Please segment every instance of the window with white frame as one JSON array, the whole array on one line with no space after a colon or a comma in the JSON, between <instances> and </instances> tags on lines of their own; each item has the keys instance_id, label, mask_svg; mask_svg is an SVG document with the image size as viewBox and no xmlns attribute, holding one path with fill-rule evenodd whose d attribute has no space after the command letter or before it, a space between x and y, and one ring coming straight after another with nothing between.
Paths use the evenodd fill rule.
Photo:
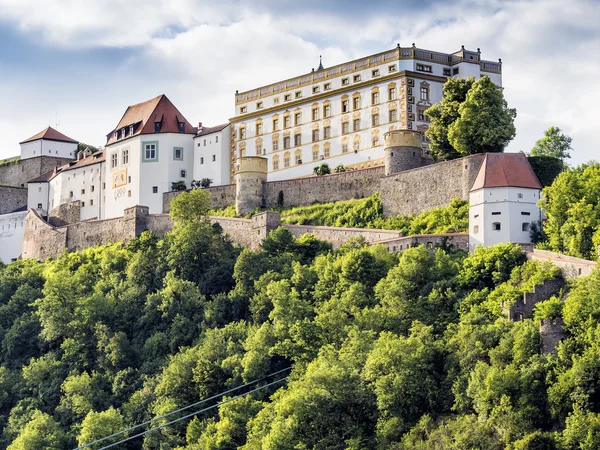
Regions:
<instances>
[{"instance_id":1,"label":"window with white frame","mask_svg":"<svg viewBox=\"0 0 600 450\"><path fill-rule=\"evenodd\" d=\"M158 143L156 142L152 142L150 143L143 143L143 162L147 162L158 161Z\"/></svg>"},{"instance_id":2,"label":"window with white frame","mask_svg":"<svg viewBox=\"0 0 600 450\"><path fill-rule=\"evenodd\" d=\"M117 153L115 153L111 155L111 168L116 168L118 164L118 157Z\"/></svg>"},{"instance_id":3,"label":"window with white frame","mask_svg":"<svg viewBox=\"0 0 600 450\"><path fill-rule=\"evenodd\" d=\"M122 159L123 166L124 165L128 164L129 160L129 151L130 150L127 149L123 150Z\"/></svg>"}]
</instances>

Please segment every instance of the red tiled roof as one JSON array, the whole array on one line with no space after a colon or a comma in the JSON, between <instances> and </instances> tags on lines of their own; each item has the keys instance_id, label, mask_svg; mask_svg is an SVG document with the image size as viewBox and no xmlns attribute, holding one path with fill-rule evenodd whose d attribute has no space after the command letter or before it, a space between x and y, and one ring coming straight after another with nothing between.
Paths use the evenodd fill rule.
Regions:
<instances>
[{"instance_id":1,"label":"red tiled roof","mask_svg":"<svg viewBox=\"0 0 600 450\"><path fill-rule=\"evenodd\" d=\"M114 132L125 128L127 133L126 138L143 134L155 134L155 122L161 122L161 126L160 133L179 133L179 122L184 122L184 134L196 134L196 128L191 125L167 97L164 94L150 100L137 104L129 106L113 131L107 135L107 146L124 139L122 138L117 140L114 135ZM133 134L129 134L129 126L134 126Z\"/></svg>"},{"instance_id":2,"label":"red tiled roof","mask_svg":"<svg viewBox=\"0 0 600 450\"><path fill-rule=\"evenodd\" d=\"M38 140L43 139L48 140L66 142L73 143L77 143L79 142L63 134L56 130L51 127L47 127L47 128L33 136L19 143L21 144Z\"/></svg>"},{"instance_id":3,"label":"red tiled roof","mask_svg":"<svg viewBox=\"0 0 600 450\"><path fill-rule=\"evenodd\" d=\"M479 172L471 189L471 191L483 188L498 187L517 187L537 189L543 189L529 162L524 154L520 153L488 153L486 154Z\"/></svg>"},{"instance_id":4,"label":"red tiled roof","mask_svg":"<svg viewBox=\"0 0 600 450\"><path fill-rule=\"evenodd\" d=\"M200 129L197 135L198 136L202 136L210 134L221 131L229 125L229 123L226 123L212 127L204 127Z\"/></svg>"},{"instance_id":5,"label":"red tiled roof","mask_svg":"<svg viewBox=\"0 0 600 450\"><path fill-rule=\"evenodd\" d=\"M81 159L77 161L70 162L51 171L41 175L34 179L29 181L29 183L42 182L46 182L51 180L60 173L104 162L106 158L105 151L101 150L87 157Z\"/></svg>"}]
</instances>

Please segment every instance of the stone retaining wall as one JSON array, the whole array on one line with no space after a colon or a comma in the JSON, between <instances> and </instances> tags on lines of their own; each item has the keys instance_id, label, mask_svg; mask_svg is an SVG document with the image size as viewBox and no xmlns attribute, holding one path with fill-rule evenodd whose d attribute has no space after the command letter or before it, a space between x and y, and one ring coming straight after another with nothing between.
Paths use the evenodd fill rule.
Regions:
<instances>
[{"instance_id":1,"label":"stone retaining wall","mask_svg":"<svg viewBox=\"0 0 600 450\"><path fill-rule=\"evenodd\" d=\"M444 234L416 235L396 238L378 242L375 243L383 245L391 252L401 252L411 247L422 245L424 245L428 248L436 248L438 247L451 250L462 250L466 252L468 251L468 233L446 233Z\"/></svg>"},{"instance_id":2,"label":"stone retaining wall","mask_svg":"<svg viewBox=\"0 0 600 450\"><path fill-rule=\"evenodd\" d=\"M560 268L562 276L566 279L589 275L597 266L597 262L568 256L549 251L534 249L530 252L525 252L526 257L531 260L548 261Z\"/></svg>"},{"instance_id":3,"label":"stone retaining wall","mask_svg":"<svg viewBox=\"0 0 600 450\"><path fill-rule=\"evenodd\" d=\"M0 184L21 187L27 187L27 182L58 167L63 166L74 159L61 158L50 156L37 156L39 157L30 158L7 164L0 166ZM24 206L28 203L25 201Z\"/></svg>"},{"instance_id":4,"label":"stone retaining wall","mask_svg":"<svg viewBox=\"0 0 600 450\"><path fill-rule=\"evenodd\" d=\"M10 186L0 186L0 214L5 214L14 212L22 208L27 208L27 200L28 192L27 188L23 188Z\"/></svg>"},{"instance_id":5,"label":"stone retaining wall","mask_svg":"<svg viewBox=\"0 0 600 450\"><path fill-rule=\"evenodd\" d=\"M362 237L370 244L396 237L403 235L398 231L371 229L353 228L331 227L320 226L300 225L284 224L283 226L289 230L295 237L299 237L304 234L312 233L319 239L327 241L331 243L334 250L349 240L355 238Z\"/></svg>"}]
</instances>

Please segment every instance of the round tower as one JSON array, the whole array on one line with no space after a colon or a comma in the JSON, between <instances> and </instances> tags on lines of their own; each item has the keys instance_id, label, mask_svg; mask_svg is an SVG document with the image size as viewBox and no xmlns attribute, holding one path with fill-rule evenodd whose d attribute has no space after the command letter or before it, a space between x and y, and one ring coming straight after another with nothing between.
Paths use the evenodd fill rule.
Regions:
<instances>
[{"instance_id":1,"label":"round tower","mask_svg":"<svg viewBox=\"0 0 600 450\"><path fill-rule=\"evenodd\" d=\"M245 215L258 208L264 207L264 184L267 180L267 175L268 161L266 158L254 156L245 156L238 159L238 169L235 175L236 189L236 213L241 216Z\"/></svg>"},{"instance_id":2,"label":"round tower","mask_svg":"<svg viewBox=\"0 0 600 450\"><path fill-rule=\"evenodd\" d=\"M385 174L388 175L422 166L421 159L422 155L421 136L419 132L410 130L393 130L384 134L384 156Z\"/></svg>"}]
</instances>

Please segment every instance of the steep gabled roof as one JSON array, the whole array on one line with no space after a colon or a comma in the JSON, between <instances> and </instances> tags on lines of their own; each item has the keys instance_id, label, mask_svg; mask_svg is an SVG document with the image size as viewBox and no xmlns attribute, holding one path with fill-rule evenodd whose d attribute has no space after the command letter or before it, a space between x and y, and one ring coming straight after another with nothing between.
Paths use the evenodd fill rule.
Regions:
<instances>
[{"instance_id":1,"label":"steep gabled roof","mask_svg":"<svg viewBox=\"0 0 600 450\"><path fill-rule=\"evenodd\" d=\"M212 127L202 127L199 131L197 135L198 136L202 136L210 134L221 131L228 126L229 126L230 122Z\"/></svg>"},{"instance_id":2,"label":"steep gabled roof","mask_svg":"<svg viewBox=\"0 0 600 450\"><path fill-rule=\"evenodd\" d=\"M53 176L56 172L53 170L51 170L33 179L28 181L28 183L48 182Z\"/></svg>"},{"instance_id":3,"label":"steep gabled roof","mask_svg":"<svg viewBox=\"0 0 600 450\"><path fill-rule=\"evenodd\" d=\"M160 133L179 133L179 122L184 122L184 134L196 134L196 128L192 126L166 96L164 94L144 102L129 106L113 131L107 135L107 146L123 139L142 134L155 134L155 122L160 122L161 126ZM127 133L125 137L117 140L114 135L114 131L120 130L126 128ZM133 134L129 134L129 127L134 126Z\"/></svg>"},{"instance_id":4,"label":"steep gabled roof","mask_svg":"<svg viewBox=\"0 0 600 450\"><path fill-rule=\"evenodd\" d=\"M472 187L471 191L483 188L500 187L517 187L537 189L542 189L542 186L534 172L525 155L522 153L487 153L484 159L478 174Z\"/></svg>"},{"instance_id":5,"label":"steep gabled roof","mask_svg":"<svg viewBox=\"0 0 600 450\"><path fill-rule=\"evenodd\" d=\"M47 128L33 136L19 143L22 144L42 139L47 140L65 142L73 143L78 144L79 142L63 134L51 127L47 127Z\"/></svg>"}]
</instances>

